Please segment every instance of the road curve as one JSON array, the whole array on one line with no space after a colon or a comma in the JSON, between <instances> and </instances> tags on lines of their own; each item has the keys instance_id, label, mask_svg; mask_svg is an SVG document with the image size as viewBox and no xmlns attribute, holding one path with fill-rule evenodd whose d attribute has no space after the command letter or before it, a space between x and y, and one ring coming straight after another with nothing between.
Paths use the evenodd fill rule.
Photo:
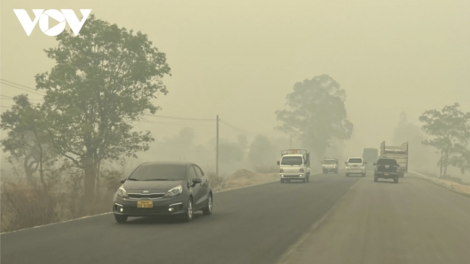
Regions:
<instances>
[{"instance_id":1,"label":"road curve","mask_svg":"<svg viewBox=\"0 0 470 264\"><path fill-rule=\"evenodd\" d=\"M304 263L353 264L465 264L470 263L470 199L467 197L422 179L409 175L396 184L386 181L373 182L371 177L361 179L343 198L328 215L327 219L315 230L310 230L298 244L288 251L279 263L299 264Z\"/></svg>"},{"instance_id":2,"label":"road curve","mask_svg":"<svg viewBox=\"0 0 470 264\"><path fill-rule=\"evenodd\" d=\"M278 182L214 194L214 212L212 216L195 215L195 219L190 223L175 223L169 220L160 220L136 218L123 225L116 224L112 215L100 216L1 235L1 262L12 264L44 263L53 264L98 263L102 264L131 263L169 263L223 263L227 264L260 263L275 263L286 249L297 241L312 224L323 216L348 190L360 178L329 174L312 177L309 183L296 183L282 184Z\"/></svg>"}]
</instances>

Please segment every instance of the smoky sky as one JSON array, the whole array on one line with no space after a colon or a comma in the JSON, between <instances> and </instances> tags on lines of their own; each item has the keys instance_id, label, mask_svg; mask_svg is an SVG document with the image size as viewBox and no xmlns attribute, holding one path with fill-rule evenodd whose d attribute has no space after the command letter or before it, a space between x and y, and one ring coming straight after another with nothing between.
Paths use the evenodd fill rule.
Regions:
<instances>
[{"instance_id":1,"label":"smoky sky","mask_svg":"<svg viewBox=\"0 0 470 264\"><path fill-rule=\"evenodd\" d=\"M221 1L211 0L189 1L55 1L49 0L33 1L3 0L1 4L1 78L31 87L35 86L34 75L50 70L54 63L42 51L57 44L54 38L44 35L37 26L28 38L13 12L13 8L26 9L32 17L32 8L51 9L70 8L78 14L79 9L91 9L96 17L129 29L146 33L160 51L165 52L173 75L163 79L170 93L154 102L164 109L157 113L161 115L195 118L214 118L217 114L225 122L243 130L252 138L258 133L277 138L284 135L272 129L277 125L274 112L285 107L285 96L291 92L295 83L326 73L336 80L347 92L346 105L349 119L354 123L354 136L345 146L345 155L360 155L364 147L377 147L382 140L391 140L401 112L406 112L410 121L418 123L417 117L426 110L458 102L466 112L470 110L470 1L407 1L403 0L391 1L362 0L358 1L267 1ZM215 122L172 121L148 117L153 122L139 123L138 128L151 129L156 139L174 135L185 126L194 126L196 140L209 141L215 134ZM242 132L227 125L220 125L221 137L233 138ZM2 85L0 94L11 97L24 91ZM2 106L12 105L12 100L2 98ZM40 100L40 95L30 94L31 99Z\"/></svg>"}]
</instances>

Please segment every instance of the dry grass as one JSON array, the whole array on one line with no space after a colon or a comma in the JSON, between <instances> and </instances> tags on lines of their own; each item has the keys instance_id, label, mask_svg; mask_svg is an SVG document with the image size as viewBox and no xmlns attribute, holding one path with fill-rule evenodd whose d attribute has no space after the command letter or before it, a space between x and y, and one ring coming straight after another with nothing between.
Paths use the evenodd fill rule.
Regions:
<instances>
[{"instance_id":1,"label":"dry grass","mask_svg":"<svg viewBox=\"0 0 470 264\"><path fill-rule=\"evenodd\" d=\"M67 177L57 178L48 181L48 192L42 186L34 182L28 182L23 178L10 178L2 177L1 182L1 216L0 228L1 232L8 232L26 228L58 222L95 214L107 212L111 210L111 205L112 197L119 186L120 173L115 172L103 171L102 178L95 198L95 202L91 205L86 205L82 203L83 199L82 174L78 173L70 172Z\"/></svg>"},{"instance_id":2,"label":"dry grass","mask_svg":"<svg viewBox=\"0 0 470 264\"><path fill-rule=\"evenodd\" d=\"M258 185L278 181L279 177L278 173L272 173L268 174L264 173L257 173L242 169L236 172L236 173L232 175L227 177L219 186L213 187L215 191L218 191L234 189L244 187Z\"/></svg>"}]
</instances>

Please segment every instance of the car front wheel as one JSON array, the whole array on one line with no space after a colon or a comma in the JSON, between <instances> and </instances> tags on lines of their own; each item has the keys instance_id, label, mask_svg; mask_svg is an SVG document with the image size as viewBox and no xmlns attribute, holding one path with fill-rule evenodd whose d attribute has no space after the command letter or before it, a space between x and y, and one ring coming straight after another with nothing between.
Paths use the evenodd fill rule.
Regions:
<instances>
[{"instance_id":1,"label":"car front wheel","mask_svg":"<svg viewBox=\"0 0 470 264\"><path fill-rule=\"evenodd\" d=\"M213 204L213 199L212 194L209 194L209 196L207 200L207 205L203 210L203 214L206 215L210 215L212 214Z\"/></svg>"},{"instance_id":2,"label":"car front wheel","mask_svg":"<svg viewBox=\"0 0 470 264\"><path fill-rule=\"evenodd\" d=\"M193 207L192 200L193 199L189 198L187 204L186 212L185 213L183 217L183 221L188 222L190 222L192 220L193 216Z\"/></svg>"}]
</instances>

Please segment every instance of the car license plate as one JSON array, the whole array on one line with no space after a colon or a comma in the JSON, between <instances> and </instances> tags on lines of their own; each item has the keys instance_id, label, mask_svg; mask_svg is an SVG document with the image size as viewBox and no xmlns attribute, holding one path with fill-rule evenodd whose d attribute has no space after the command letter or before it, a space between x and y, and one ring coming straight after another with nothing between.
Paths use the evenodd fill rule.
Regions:
<instances>
[{"instance_id":1,"label":"car license plate","mask_svg":"<svg viewBox=\"0 0 470 264\"><path fill-rule=\"evenodd\" d=\"M389 173L384 173L384 176L389 176Z\"/></svg>"},{"instance_id":2,"label":"car license plate","mask_svg":"<svg viewBox=\"0 0 470 264\"><path fill-rule=\"evenodd\" d=\"M137 208L153 208L153 202L151 201L147 201L141 200L143 201L138 201L137 204Z\"/></svg>"}]
</instances>

